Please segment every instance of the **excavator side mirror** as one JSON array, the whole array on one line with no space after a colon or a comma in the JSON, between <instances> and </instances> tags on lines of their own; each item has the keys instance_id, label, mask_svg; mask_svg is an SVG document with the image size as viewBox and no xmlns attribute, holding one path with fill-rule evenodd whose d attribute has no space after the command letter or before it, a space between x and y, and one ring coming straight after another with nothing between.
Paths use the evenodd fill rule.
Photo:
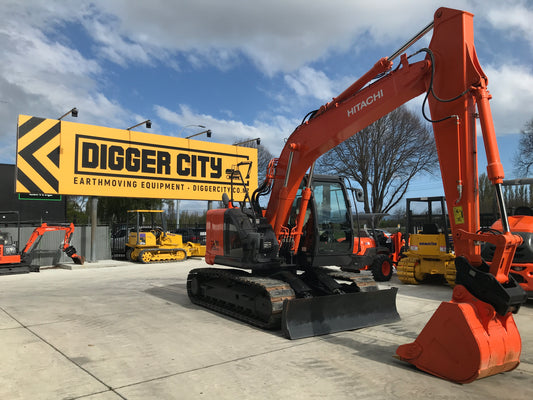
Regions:
<instances>
[{"instance_id":1,"label":"excavator side mirror","mask_svg":"<svg viewBox=\"0 0 533 400\"><path fill-rule=\"evenodd\" d=\"M354 189L354 190L356 201L361 202L365 201L364 200L364 194L362 189Z\"/></svg>"},{"instance_id":2,"label":"excavator side mirror","mask_svg":"<svg viewBox=\"0 0 533 400\"><path fill-rule=\"evenodd\" d=\"M224 205L225 208L228 208L230 200L228 195L225 193L223 193L222 197L222 201Z\"/></svg>"}]
</instances>

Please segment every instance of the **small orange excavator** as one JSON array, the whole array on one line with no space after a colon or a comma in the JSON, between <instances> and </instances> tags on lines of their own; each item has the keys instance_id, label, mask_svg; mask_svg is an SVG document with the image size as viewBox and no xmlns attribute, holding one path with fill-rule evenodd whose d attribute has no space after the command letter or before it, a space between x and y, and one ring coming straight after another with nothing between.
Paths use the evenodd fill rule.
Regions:
<instances>
[{"instance_id":1,"label":"small orange excavator","mask_svg":"<svg viewBox=\"0 0 533 400\"><path fill-rule=\"evenodd\" d=\"M75 264L84 265L85 258L77 254L76 249L70 244L70 240L75 228L73 223L62 225L49 225L43 222L40 227L35 228L22 251L20 253L18 246L20 242L20 226L19 215L17 211L0 212L0 215L15 214L17 219L17 233L18 237L17 241L12 241L8 232L0 232L0 275L27 273L39 271L39 266L31 265L31 251L38 238L48 232L61 230L65 231L65 235L62 246L62 250L72 259Z\"/></svg>"},{"instance_id":2,"label":"small orange excavator","mask_svg":"<svg viewBox=\"0 0 533 400\"><path fill-rule=\"evenodd\" d=\"M414 342L400 346L396 352L398 358L436 376L462 383L514 369L520 363L521 341L513 316L527 299L526 294L510 273L513 257L523 238L511 233L502 192L503 174L489 102L488 80L479 63L474 44L473 14L441 7L435 13L434 20L390 57L381 59L366 73L330 102L308 114L287 140L280 156L271 166L265 181L252 195L249 208L242 204L238 207L225 196L225 208L208 211L206 263L226 266L222 268L206 267L189 271L187 286L190 299L194 303L265 328L280 329L291 339L349 330L396 320L396 288L366 292L351 275L345 275L323 267L353 264L353 228L346 190L339 178L313 175L314 162L323 154L406 102L420 95L425 95L422 111L425 118L432 123L455 250L456 283L451 301L442 303ZM480 231L476 122L480 124L487 158L487 174L495 189L502 226L501 233ZM432 28L434 32L429 46L407 56L406 50ZM496 250L489 266L480 255L482 242L494 243ZM259 196L270 195L266 209L260 205ZM399 57L401 62L393 69L393 60ZM429 106L431 116L426 115L425 107Z\"/></svg>"}]
</instances>

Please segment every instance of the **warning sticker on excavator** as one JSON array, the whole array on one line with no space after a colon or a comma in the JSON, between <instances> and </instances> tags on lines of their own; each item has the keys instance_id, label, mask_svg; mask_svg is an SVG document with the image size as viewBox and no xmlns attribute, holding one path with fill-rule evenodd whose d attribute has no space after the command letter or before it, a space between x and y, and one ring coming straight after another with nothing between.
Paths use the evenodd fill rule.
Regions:
<instances>
[{"instance_id":1,"label":"warning sticker on excavator","mask_svg":"<svg viewBox=\"0 0 533 400\"><path fill-rule=\"evenodd\" d=\"M257 149L146 133L21 115L18 124L16 193L37 193L75 195L205 200L220 200L224 192L237 201L243 201L245 193L243 181L251 192L257 187Z\"/></svg>"},{"instance_id":2,"label":"warning sticker on excavator","mask_svg":"<svg viewBox=\"0 0 533 400\"><path fill-rule=\"evenodd\" d=\"M464 222L464 217L463 210L462 206L457 206L453 208L453 211L455 224L463 224Z\"/></svg>"}]
</instances>

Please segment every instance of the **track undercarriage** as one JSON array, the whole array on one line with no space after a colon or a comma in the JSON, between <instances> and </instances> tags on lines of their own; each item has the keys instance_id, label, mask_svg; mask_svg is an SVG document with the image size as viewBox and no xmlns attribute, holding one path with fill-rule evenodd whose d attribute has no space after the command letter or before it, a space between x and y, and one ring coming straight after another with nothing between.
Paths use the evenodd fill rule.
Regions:
<instances>
[{"instance_id":1,"label":"track undercarriage","mask_svg":"<svg viewBox=\"0 0 533 400\"><path fill-rule=\"evenodd\" d=\"M395 321L399 319L395 304L396 288L388 290L379 290L370 276L324 268L319 269L308 276L304 274L297 275L287 271L274 274L270 276L259 276L239 269L201 268L191 270L188 277L187 285L188 295L193 303L240 320L263 329L276 330L281 328L286 336L293 339L330 333ZM324 287L324 281L335 289ZM332 293L327 292L332 289Z\"/></svg>"}]
</instances>

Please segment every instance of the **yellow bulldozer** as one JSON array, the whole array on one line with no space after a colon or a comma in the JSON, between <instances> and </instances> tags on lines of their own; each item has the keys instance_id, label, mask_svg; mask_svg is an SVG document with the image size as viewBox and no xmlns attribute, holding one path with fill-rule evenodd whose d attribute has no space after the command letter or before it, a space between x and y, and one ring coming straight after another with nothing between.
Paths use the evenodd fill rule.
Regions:
<instances>
[{"instance_id":1,"label":"yellow bulldozer","mask_svg":"<svg viewBox=\"0 0 533 400\"><path fill-rule=\"evenodd\" d=\"M451 237L448 218L446 211L444 196L412 198L407 199L407 240L408 246L402 250L401 258L397 264L397 275L400 281L407 284L419 284L430 278L444 278L451 287L455 286L456 273L455 264L455 254L453 250L453 242ZM426 207L424 213L415 215L413 204L421 204Z\"/></svg>"},{"instance_id":2,"label":"yellow bulldozer","mask_svg":"<svg viewBox=\"0 0 533 400\"><path fill-rule=\"evenodd\" d=\"M125 244L126 248L126 259L143 263L173 261L182 261L190 257L205 257L205 245L189 242L183 243L182 235L169 232L166 228L163 210L128 210L128 225L131 223L131 228L127 226L128 238Z\"/></svg>"}]
</instances>

